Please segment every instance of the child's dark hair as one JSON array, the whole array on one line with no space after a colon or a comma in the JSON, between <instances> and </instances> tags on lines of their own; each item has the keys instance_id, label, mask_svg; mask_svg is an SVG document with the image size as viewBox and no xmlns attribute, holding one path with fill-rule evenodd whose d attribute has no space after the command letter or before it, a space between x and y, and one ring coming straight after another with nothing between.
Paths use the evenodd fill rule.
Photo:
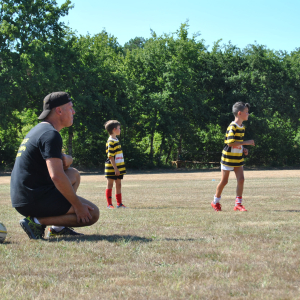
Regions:
<instances>
[{"instance_id":1,"label":"child's dark hair","mask_svg":"<svg viewBox=\"0 0 300 300\"><path fill-rule=\"evenodd\" d=\"M116 120L110 120L108 121L104 124L105 128L108 132L110 134L112 134L113 130L114 129L118 127L119 126L121 126L120 122Z\"/></svg>"},{"instance_id":2,"label":"child's dark hair","mask_svg":"<svg viewBox=\"0 0 300 300\"><path fill-rule=\"evenodd\" d=\"M233 105L232 109L232 113L233 111L234 116L237 116L239 111L244 111L244 110L247 106L248 110L250 109L250 105L249 103L237 102Z\"/></svg>"}]
</instances>

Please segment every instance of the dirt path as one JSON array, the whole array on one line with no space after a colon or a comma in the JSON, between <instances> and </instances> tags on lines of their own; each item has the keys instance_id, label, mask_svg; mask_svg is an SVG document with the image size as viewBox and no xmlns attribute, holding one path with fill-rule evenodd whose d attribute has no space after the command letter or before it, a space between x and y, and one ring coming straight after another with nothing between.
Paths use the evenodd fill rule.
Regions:
<instances>
[{"instance_id":1,"label":"dirt path","mask_svg":"<svg viewBox=\"0 0 300 300\"><path fill-rule=\"evenodd\" d=\"M147 172L139 174L128 174L124 177L126 181L156 180L178 180L182 179L187 180L213 180L211 179L219 180L221 177L221 173L218 169L218 171L189 172L182 172L157 173ZM245 175L246 179L255 178L279 178L300 177L300 170L246 170ZM106 181L104 175L82 175L82 182L91 181ZM235 175L232 173L231 177Z\"/></svg>"},{"instance_id":2,"label":"dirt path","mask_svg":"<svg viewBox=\"0 0 300 300\"><path fill-rule=\"evenodd\" d=\"M201 171L197 172L195 171L185 172L181 171L177 172L158 172L160 173L149 172L134 174L136 173L127 174L125 178L126 181L161 180L178 180L182 179L187 180L213 180L211 179L219 180L221 177L221 173L218 169L217 171ZM245 175L246 179L257 178L291 178L300 177L300 170L245 170ZM106 181L104 175L87 175L84 173L82 173L81 180L83 182L99 182ZM0 184L10 184L10 176L0 176ZM231 177L235 175L232 173Z\"/></svg>"}]
</instances>

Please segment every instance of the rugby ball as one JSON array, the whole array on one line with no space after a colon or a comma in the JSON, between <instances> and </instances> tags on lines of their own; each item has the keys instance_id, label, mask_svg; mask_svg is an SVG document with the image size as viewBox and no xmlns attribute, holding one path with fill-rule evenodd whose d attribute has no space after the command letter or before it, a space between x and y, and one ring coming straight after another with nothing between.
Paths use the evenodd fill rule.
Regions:
<instances>
[{"instance_id":1,"label":"rugby ball","mask_svg":"<svg viewBox=\"0 0 300 300\"><path fill-rule=\"evenodd\" d=\"M7 235L7 230L5 226L0 221L0 243L3 243Z\"/></svg>"}]
</instances>

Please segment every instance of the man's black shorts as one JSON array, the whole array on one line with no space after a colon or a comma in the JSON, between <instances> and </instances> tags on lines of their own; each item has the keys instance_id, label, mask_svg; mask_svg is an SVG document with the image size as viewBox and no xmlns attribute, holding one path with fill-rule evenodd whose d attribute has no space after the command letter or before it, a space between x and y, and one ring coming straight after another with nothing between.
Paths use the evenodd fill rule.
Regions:
<instances>
[{"instance_id":1,"label":"man's black shorts","mask_svg":"<svg viewBox=\"0 0 300 300\"><path fill-rule=\"evenodd\" d=\"M111 179L115 180L119 179L123 179L123 175L118 175L120 176L104 176L108 179Z\"/></svg>"},{"instance_id":2,"label":"man's black shorts","mask_svg":"<svg viewBox=\"0 0 300 300\"><path fill-rule=\"evenodd\" d=\"M28 216L35 217L47 217L64 215L68 212L71 207L71 203L56 189L50 192L52 193L35 202L27 206L19 207L14 208L22 215L26 217Z\"/></svg>"}]
</instances>

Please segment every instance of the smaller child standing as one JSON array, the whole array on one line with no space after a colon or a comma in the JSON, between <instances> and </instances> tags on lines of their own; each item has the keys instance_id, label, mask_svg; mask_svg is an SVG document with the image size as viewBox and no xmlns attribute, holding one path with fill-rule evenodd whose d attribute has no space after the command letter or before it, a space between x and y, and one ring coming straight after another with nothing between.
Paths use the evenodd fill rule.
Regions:
<instances>
[{"instance_id":1,"label":"smaller child standing","mask_svg":"<svg viewBox=\"0 0 300 300\"><path fill-rule=\"evenodd\" d=\"M117 208L127 208L122 202L121 181L126 173L126 171L123 154L117 135L120 135L121 131L121 124L116 120L109 120L104 125L110 136L109 137L106 144L106 149L107 159L105 163L105 176L107 179L106 197L107 201L107 209L114 209L114 206L112 204L112 190L114 182L115 180L116 184L116 194Z\"/></svg>"},{"instance_id":2,"label":"smaller child standing","mask_svg":"<svg viewBox=\"0 0 300 300\"><path fill-rule=\"evenodd\" d=\"M244 182L244 173L243 169L244 161L243 154L248 156L248 150L242 146L245 145L250 145L255 146L254 140L242 141L245 133L245 128L242 123L248 120L250 106L248 103L238 102L233 105L232 111L234 115L235 119L228 127L226 132L225 145L222 152L221 163L221 180L217 187L213 202L211 204L215 211L221 211L221 204L219 203L221 198L221 194L224 188L228 182L230 171L234 171L236 176L237 181L236 198L234 210L237 211L247 211L242 204L242 197Z\"/></svg>"}]
</instances>

